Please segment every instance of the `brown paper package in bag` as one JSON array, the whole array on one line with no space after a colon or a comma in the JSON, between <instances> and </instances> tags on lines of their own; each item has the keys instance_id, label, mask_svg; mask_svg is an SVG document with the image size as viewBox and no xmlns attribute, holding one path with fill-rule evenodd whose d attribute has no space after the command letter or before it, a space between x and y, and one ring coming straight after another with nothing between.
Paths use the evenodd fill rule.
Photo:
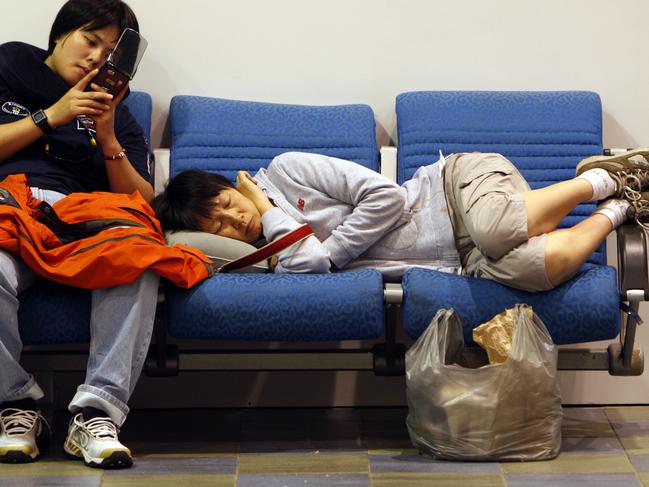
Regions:
<instances>
[{"instance_id":1,"label":"brown paper package in bag","mask_svg":"<svg viewBox=\"0 0 649 487\"><path fill-rule=\"evenodd\" d=\"M515 308L510 308L495 316L487 322L480 325L473 330L473 340L487 352L488 358L490 364L502 363L508 358L511 352L511 348L516 320ZM521 312L527 313L528 317L532 317L532 308L528 305L520 305Z\"/></svg>"}]
</instances>

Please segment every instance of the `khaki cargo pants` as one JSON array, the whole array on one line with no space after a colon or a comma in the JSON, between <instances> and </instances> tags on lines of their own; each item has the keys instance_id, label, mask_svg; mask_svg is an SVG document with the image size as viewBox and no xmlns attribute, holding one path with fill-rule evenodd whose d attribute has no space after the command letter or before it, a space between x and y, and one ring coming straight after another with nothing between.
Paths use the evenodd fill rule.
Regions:
<instances>
[{"instance_id":1,"label":"khaki cargo pants","mask_svg":"<svg viewBox=\"0 0 649 487\"><path fill-rule=\"evenodd\" d=\"M489 153L459 153L447 157L444 173L444 186L457 248L463 267L463 274L492 279L512 287L530 291L542 291L553 287L547 277L545 266L546 235L527 237L527 211L522 193L531 190L528 184L513 164L502 155Z\"/></svg>"}]
</instances>

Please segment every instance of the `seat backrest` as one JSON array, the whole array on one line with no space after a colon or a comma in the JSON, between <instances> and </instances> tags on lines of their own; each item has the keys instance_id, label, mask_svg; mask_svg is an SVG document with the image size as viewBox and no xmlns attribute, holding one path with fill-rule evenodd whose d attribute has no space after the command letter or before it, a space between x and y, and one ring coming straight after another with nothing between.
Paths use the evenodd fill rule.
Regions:
<instances>
[{"instance_id":1,"label":"seat backrest","mask_svg":"<svg viewBox=\"0 0 649 487\"><path fill-rule=\"evenodd\" d=\"M152 100L150 95L147 92L131 91L128 96L124 101L124 103L138 123L144 131L149 141L150 141L152 113Z\"/></svg>"},{"instance_id":2,"label":"seat backrest","mask_svg":"<svg viewBox=\"0 0 649 487\"><path fill-rule=\"evenodd\" d=\"M237 170L246 170L253 173L261 167L266 167L275 156L288 151L300 151L324 154L351 160L378 171L378 150L376 142L374 115L370 107L366 105L310 106L240 101L194 96L176 96L171 101L170 114L171 148L170 177L186 169L199 169L220 173L234 181Z\"/></svg>"},{"instance_id":3,"label":"seat backrest","mask_svg":"<svg viewBox=\"0 0 649 487\"><path fill-rule=\"evenodd\" d=\"M446 155L456 152L495 152L503 154L517 166L532 188L537 188L574 177L576 164L585 157L602 153L602 123L601 102L597 93L580 91L536 92L425 91L399 94L396 101L398 136L398 181L402 182L410 178L418 167L438 161L440 150ZM595 207L594 203L580 205L563 220L560 227L572 226L587 217ZM603 244L588 262L606 263L605 248Z\"/></svg>"}]
</instances>

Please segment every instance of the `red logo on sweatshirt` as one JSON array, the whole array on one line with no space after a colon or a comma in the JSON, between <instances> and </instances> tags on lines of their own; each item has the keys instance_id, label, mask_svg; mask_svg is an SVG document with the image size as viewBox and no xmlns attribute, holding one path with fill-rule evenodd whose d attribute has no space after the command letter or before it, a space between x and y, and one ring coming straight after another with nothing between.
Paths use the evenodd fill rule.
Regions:
<instances>
[{"instance_id":1,"label":"red logo on sweatshirt","mask_svg":"<svg viewBox=\"0 0 649 487\"><path fill-rule=\"evenodd\" d=\"M297 203L298 208L302 211L304 211L305 202L304 199L300 198Z\"/></svg>"}]
</instances>

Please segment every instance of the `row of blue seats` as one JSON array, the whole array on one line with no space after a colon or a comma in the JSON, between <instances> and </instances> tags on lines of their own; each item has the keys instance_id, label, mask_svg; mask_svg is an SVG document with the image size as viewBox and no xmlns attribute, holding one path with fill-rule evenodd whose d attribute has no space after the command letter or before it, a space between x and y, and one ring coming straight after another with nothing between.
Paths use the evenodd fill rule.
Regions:
<instances>
[{"instance_id":1,"label":"row of blue seats","mask_svg":"<svg viewBox=\"0 0 649 487\"><path fill-rule=\"evenodd\" d=\"M530 303L545 322L556 344L569 344L622 337L622 345L613 343L606 352L585 357L583 350L563 363L568 368L608 368L612 374L636 374L642 371L642 353L632 354L635 320L621 321L620 299L627 300L636 311L639 300L647 299L646 274L628 272L619 286L615 268L606 265L606 253L603 245L571 281L549 292L532 293L511 289L496 282L415 268L408 271L400 284L385 284L379 272L370 269L322 275L220 274L186 291L165 282L165 300L158 313L156 339L146 372L161 375L177 373L180 351L169 339L330 343L342 340L374 340L372 369L378 374L403 374L403 345L396 342L400 332L416 340L439 308L456 308L464 325L466 342L472 343L471 330L504 309L519 303ZM463 151L499 152L511 159L534 188L573 177L576 164L584 157L602 152L602 116L599 95L589 92L430 92L401 93L396 100L398 136L397 182L406 181L419 166L436 162L440 150L445 154ZM218 172L233 178L238 169L254 172L282 152L295 150L322 153L354 161L374 170L380 169L380 152L377 146L374 113L367 105L311 106L251 102L192 96L175 96L170 103L170 176L189 168ZM88 341L89 293L42 281L21 295L20 328L25 344L38 345ZM645 250L636 244L631 254L625 249L640 239L636 226L626 225L620 233L621 256L629 263L643 261ZM145 93L132 93L126 103L148 133L151 121L151 99ZM562 225L572 225L586 217L594 206L582 205L567 217ZM578 364L574 357L590 360L590 364ZM590 359L605 356L605 362Z\"/></svg>"}]
</instances>

